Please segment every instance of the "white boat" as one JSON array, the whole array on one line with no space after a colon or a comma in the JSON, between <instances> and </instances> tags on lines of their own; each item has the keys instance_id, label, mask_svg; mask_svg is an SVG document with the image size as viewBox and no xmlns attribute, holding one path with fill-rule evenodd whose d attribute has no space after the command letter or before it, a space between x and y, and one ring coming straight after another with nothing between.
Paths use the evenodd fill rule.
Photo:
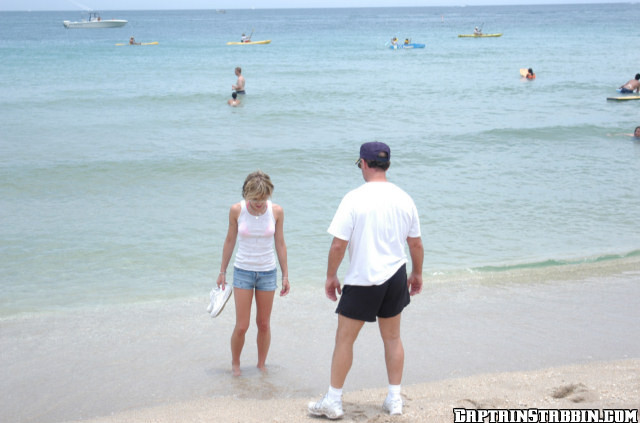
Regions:
<instances>
[{"instance_id":1,"label":"white boat","mask_svg":"<svg viewBox=\"0 0 640 423\"><path fill-rule=\"evenodd\" d=\"M89 18L74 22L65 20L63 24L67 29L72 28L108 28L121 27L127 24L128 20L108 19L102 19L97 12L89 12Z\"/></svg>"}]
</instances>

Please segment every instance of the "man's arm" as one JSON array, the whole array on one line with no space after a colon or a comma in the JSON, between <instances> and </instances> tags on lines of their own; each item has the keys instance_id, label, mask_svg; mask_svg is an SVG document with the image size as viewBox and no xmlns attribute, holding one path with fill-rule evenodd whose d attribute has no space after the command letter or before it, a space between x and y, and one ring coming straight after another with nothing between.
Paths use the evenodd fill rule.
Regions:
<instances>
[{"instance_id":1,"label":"man's arm","mask_svg":"<svg viewBox=\"0 0 640 423\"><path fill-rule=\"evenodd\" d=\"M334 238L330 248L327 269L327 277L325 285L325 292L327 297L333 301L337 301L337 294L341 294L341 289L339 280L337 275L338 269L344 257L349 242L335 237Z\"/></svg>"},{"instance_id":2,"label":"man's arm","mask_svg":"<svg viewBox=\"0 0 640 423\"><path fill-rule=\"evenodd\" d=\"M411 273L408 279L408 284L410 292L412 296L421 292L423 283L422 276L422 270L424 255L423 245L420 237L414 238L408 237L407 240L412 263L412 268Z\"/></svg>"}]
</instances>

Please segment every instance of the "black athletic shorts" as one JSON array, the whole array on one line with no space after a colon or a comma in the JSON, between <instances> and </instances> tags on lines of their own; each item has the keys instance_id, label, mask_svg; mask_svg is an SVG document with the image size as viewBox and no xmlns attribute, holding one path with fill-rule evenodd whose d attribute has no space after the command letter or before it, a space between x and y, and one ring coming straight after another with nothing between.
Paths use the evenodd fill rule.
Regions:
<instances>
[{"instance_id":1,"label":"black athletic shorts","mask_svg":"<svg viewBox=\"0 0 640 423\"><path fill-rule=\"evenodd\" d=\"M343 285L342 292L336 311L339 314L352 319L369 322L376 322L376 317L387 318L393 317L401 313L406 306L410 303L410 297L407 282L406 263L388 280L381 285L365 286Z\"/></svg>"}]
</instances>

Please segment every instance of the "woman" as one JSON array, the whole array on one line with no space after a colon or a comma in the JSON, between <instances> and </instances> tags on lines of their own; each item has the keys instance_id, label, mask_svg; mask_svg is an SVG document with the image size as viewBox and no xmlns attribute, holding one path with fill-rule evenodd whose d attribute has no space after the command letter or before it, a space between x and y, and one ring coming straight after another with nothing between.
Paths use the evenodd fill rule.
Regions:
<instances>
[{"instance_id":1,"label":"woman","mask_svg":"<svg viewBox=\"0 0 640 423\"><path fill-rule=\"evenodd\" d=\"M533 72L532 68L529 68L526 77L526 79L531 80L535 79L536 77L535 73Z\"/></svg>"},{"instance_id":2,"label":"woman","mask_svg":"<svg viewBox=\"0 0 640 423\"><path fill-rule=\"evenodd\" d=\"M231 338L232 370L234 376L240 376L240 357L245 341L245 336L250 324L251 310L254 294L257 312L256 320L258 332L257 337L258 360L257 367L262 371L266 370L265 364L271 340L270 319L275 291L277 287L277 275L274 246L282 274L282 286L280 297L288 294L290 287L288 279L287 254L283 231L284 212L281 206L272 203L270 199L274 188L269 176L260 170L247 175L242 190L243 201L230 206L228 232L224 242L221 267L217 282L218 288L226 283L226 270L238 239L238 246L234 263L233 286L235 293L236 324Z\"/></svg>"}]
</instances>

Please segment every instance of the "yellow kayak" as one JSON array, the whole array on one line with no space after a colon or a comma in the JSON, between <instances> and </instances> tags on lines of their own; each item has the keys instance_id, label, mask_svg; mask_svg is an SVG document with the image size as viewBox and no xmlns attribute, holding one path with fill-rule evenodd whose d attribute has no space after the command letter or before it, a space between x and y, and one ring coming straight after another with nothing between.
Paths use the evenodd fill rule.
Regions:
<instances>
[{"instance_id":1,"label":"yellow kayak","mask_svg":"<svg viewBox=\"0 0 640 423\"><path fill-rule=\"evenodd\" d=\"M160 44L156 41L157 42L145 42L137 44L121 43L114 44L117 46L134 45L143 45L141 46L150 45L156 45Z\"/></svg>"},{"instance_id":2,"label":"yellow kayak","mask_svg":"<svg viewBox=\"0 0 640 423\"><path fill-rule=\"evenodd\" d=\"M249 45L264 44L268 44L272 41L270 40L263 40L259 41L241 42L229 42L225 43L228 45Z\"/></svg>"},{"instance_id":3,"label":"yellow kayak","mask_svg":"<svg viewBox=\"0 0 640 423\"><path fill-rule=\"evenodd\" d=\"M640 100L640 96L622 96L618 97L607 97L607 100L614 101L621 101L636 100Z\"/></svg>"},{"instance_id":4,"label":"yellow kayak","mask_svg":"<svg viewBox=\"0 0 640 423\"><path fill-rule=\"evenodd\" d=\"M496 33L492 34L461 34L457 36L460 37L469 37L473 38L492 37L498 37L502 36L502 33Z\"/></svg>"}]
</instances>

